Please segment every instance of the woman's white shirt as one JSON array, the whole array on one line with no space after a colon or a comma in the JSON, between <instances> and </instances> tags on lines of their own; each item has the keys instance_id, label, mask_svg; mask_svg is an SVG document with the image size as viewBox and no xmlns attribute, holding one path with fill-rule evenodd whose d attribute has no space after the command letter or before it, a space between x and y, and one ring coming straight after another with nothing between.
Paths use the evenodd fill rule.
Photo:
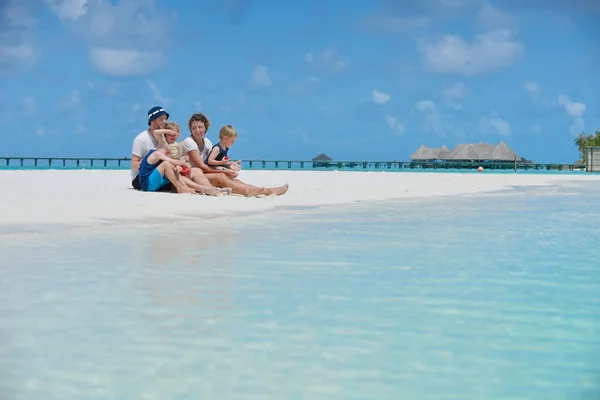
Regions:
<instances>
[{"instance_id":1,"label":"woman's white shirt","mask_svg":"<svg viewBox=\"0 0 600 400\"><path fill-rule=\"evenodd\" d=\"M208 138L204 137L204 148L201 153L197 144L191 136L190 136L181 142L183 154L186 155L191 151L198 151L200 156L203 160L207 157L213 147L212 143ZM194 167L199 167L196 165L190 160L191 165Z\"/></svg>"}]
</instances>

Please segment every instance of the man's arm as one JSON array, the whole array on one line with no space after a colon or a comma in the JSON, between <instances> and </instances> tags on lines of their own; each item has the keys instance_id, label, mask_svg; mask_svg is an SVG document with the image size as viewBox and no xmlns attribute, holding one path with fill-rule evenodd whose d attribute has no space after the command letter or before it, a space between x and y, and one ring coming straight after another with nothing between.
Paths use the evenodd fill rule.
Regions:
<instances>
[{"instance_id":1,"label":"man's arm","mask_svg":"<svg viewBox=\"0 0 600 400\"><path fill-rule=\"evenodd\" d=\"M136 171L138 171L141 161L141 157L140 157L137 155L132 153L131 166L131 170Z\"/></svg>"},{"instance_id":2,"label":"man's arm","mask_svg":"<svg viewBox=\"0 0 600 400\"><path fill-rule=\"evenodd\" d=\"M134 139L132 147L132 151L131 170L135 172L139 171L139 167L141 162L144 151L143 140L138 136Z\"/></svg>"}]
</instances>

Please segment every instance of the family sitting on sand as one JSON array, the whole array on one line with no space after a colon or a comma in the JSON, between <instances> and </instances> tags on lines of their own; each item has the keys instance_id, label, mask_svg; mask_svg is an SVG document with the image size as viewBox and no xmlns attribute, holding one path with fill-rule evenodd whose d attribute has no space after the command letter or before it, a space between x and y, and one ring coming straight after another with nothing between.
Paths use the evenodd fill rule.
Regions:
<instances>
[{"instance_id":1,"label":"family sitting on sand","mask_svg":"<svg viewBox=\"0 0 600 400\"><path fill-rule=\"evenodd\" d=\"M229 161L228 152L237 139L237 133L231 125L223 126L219 132L219 142L213 146L211 142L205 135L210 126L210 120L202 113L194 113L187 123L191 135L177 144L181 129L177 122L168 122L169 114L159 105L148 110L148 129L138 134L133 142L131 168L132 185L134 189L145 191L174 191L178 193L198 193L212 196L236 194L248 197L266 195L281 195L287 192L288 185L272 188L254 186L243 182L237 178L242 167L240 161Z\"/></svg>"}]
</instances>

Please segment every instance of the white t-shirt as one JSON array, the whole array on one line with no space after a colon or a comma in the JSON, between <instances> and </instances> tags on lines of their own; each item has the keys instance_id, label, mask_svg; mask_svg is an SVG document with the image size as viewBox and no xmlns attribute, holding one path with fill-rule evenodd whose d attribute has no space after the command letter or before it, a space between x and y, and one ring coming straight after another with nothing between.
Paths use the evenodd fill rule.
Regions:
<instances>
[{"instance_id":1,"label":"white t-shirt","mask_svg":"<svg viewBox=\"0 0 600 400\"><path fill-rule=\"evenodd\" d=\"M138 134L134 140L132 150L132 154L136 155L143 159L147 154L151 150L155 148L159 144L150 133L148 129ZM139 172L138 171L131 170L131 177L132 181L135 179Z\"/></svg>"},{"instance_id":2,"label":"white t-shirt","mask_svg":"<svg viewBox=\"0 0 600 400\"><path fill-rule=\"evenodd\" d=\"M204 149L201 153L197 144L191 136L190 136L181 142L183 155L187 155L191 151L198 151L201 158L204 159L208 156L213 146L211 141L208 138L204 137ZM199 167L196 165L190 159L190 164L194 167Z\"/></svg>"}]
</instances>

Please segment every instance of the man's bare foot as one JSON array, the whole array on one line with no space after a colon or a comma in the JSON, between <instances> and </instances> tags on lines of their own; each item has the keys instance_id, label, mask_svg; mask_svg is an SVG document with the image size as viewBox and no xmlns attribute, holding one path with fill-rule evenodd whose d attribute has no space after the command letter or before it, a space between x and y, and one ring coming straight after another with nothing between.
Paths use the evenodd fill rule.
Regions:
<instances>
[{"instance_id":1,"label":"man's bare foot","mask_svg":"<svg viewBox=\"0 0 600 400\"><path fill-rule=\"evenodd\" d=\"M257 197L261 195L267 195L267 193L265 189L263 188L249 188L248 191L247 197Z\"/></svg>"},{"instance_id":2,"label":"man's bare foot","mask_svg":"<svg viewBox=\"0 0 600 400\"><path fill-rule=\"evenodd\" d=\"M271 195L275 195L279 196L284 194L288 191L289 185L287 184L284 185L279 187L268 189L269 190Z\"/></svg>"},{"instance_id":3,"label":"man's bare foot","mask_svg":"<svg viewBox=\"0 0 600 400\"><path fill-rule=\"evenodd\" d=\"M226 195L231 195L232 193L232 188L226 187L224 188L217 188L221 194Z\"/></svg>"}]
</instances>

